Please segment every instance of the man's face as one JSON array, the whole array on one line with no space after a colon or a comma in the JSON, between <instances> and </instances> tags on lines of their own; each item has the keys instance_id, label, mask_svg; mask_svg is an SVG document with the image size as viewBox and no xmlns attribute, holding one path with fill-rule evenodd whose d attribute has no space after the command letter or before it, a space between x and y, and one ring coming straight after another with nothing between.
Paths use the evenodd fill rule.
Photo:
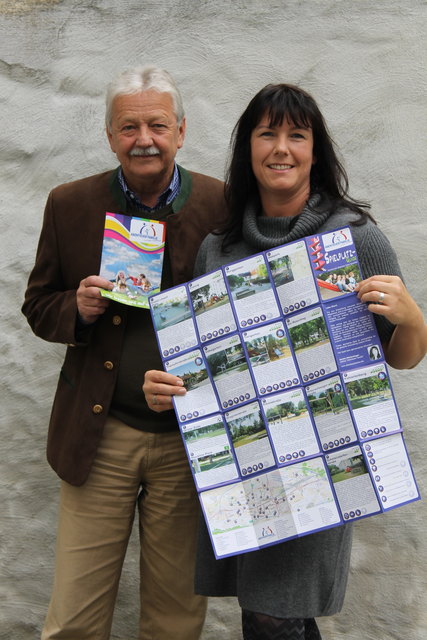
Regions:
<instances>
[{"instance_id":1,"label":"man's face","mask_svg":"<svg viewBox=\"0 0 427 640\"><path fill-rule=\"evenodd\" d=\"M172 177L175 156L178 149L182 147L185 133L185 119L178 125L171 96L167 93L162 93L150 89L137 94L117 96L113 101L111 131L107 128L107 134L110 146L120 162L129 187L137 193L154 192L161 193L168 185Z\"/></svg>"}]
</instances>

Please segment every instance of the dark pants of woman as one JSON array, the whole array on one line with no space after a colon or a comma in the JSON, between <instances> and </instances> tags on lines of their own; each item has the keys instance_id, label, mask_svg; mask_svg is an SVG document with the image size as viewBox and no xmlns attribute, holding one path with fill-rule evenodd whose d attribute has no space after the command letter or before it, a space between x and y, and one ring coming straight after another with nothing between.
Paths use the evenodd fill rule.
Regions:
<instances>
[{"instance_id":1,"label":"dark pants of woman","mask_svg":"<svg viewBox=\"0 0 427 640\"><path fill-rule=\"evenodd\" d=\"M314 618L292 618L282 619L246 610L242 610L242 627L244 640L321 640L321 636Z\"/></svg>"}]
</instances>

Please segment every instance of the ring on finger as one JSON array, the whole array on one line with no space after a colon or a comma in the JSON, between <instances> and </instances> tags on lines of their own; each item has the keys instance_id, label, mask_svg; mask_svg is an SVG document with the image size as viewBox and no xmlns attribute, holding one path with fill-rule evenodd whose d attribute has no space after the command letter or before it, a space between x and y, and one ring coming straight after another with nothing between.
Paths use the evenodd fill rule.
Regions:
<instances>
[{"instance_id":1,"label":"ring on finger","mask_svg":"<svg viewBox=\"0 0 427 640\"><path fill-rule=\"evenodd\" d=\"M384 292L380 292L379 295L378 301L380 305L381 304L382 304L384 300L385 296Z\"/></svg>"},{"instance_id":2,"label":"ring on finger","mask_svg":"<svg viewBox=\"0 0 427 640\"><path fill-rule=\"evenodd\" d=\"M153 394L152 399L152 403L153 405L157 405L158 404L157 395L155 394Z\"/></svg>"}]
</instances>

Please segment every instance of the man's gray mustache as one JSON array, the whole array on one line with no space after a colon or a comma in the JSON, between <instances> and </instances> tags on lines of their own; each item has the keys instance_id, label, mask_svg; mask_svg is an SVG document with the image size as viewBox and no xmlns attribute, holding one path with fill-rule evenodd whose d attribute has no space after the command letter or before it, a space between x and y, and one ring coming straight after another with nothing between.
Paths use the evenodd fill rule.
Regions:
<instances>
[{"instance_id":1,"label":"man's gray mustache","mask_svg":"<svg viewBox=\"0 0 427 640\"><path fill-rule=\"evenodd\" d=\"M157 147L153 146L144 149L140 148L135 148L131 150L129 155L132 156L148 156L159 155L159 151Z\"/></svg>"}]
</instances>

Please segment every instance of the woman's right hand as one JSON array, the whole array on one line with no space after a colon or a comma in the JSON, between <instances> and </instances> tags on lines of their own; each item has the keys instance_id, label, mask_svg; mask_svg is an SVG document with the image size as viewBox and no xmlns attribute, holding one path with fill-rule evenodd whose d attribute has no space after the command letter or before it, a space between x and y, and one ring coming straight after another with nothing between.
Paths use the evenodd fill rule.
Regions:
<instances>
[{"instance_id":1,"label":"woman's right hand","mask_svg":"<svg viewBox=\"0 0 427 640\"><path fill-rule=\"evenodd\" d=\"M150 370L145 373L144 383L142 387L146 400L147 404L151 410L159 413L164 411L173 409L172 396L177 395L185 395L186 391L182 379L176 376L162 371L154 370Z\"/></svg>"}]
</instances>

